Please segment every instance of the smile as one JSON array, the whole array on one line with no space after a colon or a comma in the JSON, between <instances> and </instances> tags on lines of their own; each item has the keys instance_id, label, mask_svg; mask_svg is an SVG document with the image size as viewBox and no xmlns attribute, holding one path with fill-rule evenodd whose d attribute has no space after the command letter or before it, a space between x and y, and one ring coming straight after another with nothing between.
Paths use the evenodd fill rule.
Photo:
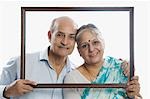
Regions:
<instances>
[{"instance_id":1,"label":"smile","mask_svg":"<svg viewBox=\"0 0 150 99\"><path fill-rule=\"evenodd\" d=\"M98 53L99 52L91 54L88 56L92 57L96 56Z\"/></svg>"}]
</instances>

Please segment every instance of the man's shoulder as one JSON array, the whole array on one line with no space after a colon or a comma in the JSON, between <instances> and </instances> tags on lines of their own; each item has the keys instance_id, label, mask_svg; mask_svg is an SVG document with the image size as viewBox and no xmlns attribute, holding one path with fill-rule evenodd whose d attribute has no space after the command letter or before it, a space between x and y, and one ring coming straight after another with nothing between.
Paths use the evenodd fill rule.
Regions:
<instances>
[{"instance_id":1,"label":"man's shoulder","mask_svg":"<svg viewBox=\"0 0 150 99\"><path fill-rule=\"evenodd\" d=\"M26 61L27 59L28 61L31 60L33 61L39 59L40 53L41 52L36 52L32 53L29 53L25 54Z\"/></svg>"},{"instance_id":2,"label":"man's shoulder","mask_svg":"<svg viewBox=\"0 0 150 99\"><path fill-rule=\"evenodd\" d=\"M34 52L32 53L26 53L25 56L30 57L36 56L40 54L40 52Z\"/></svg>"},{"instance_id":3,"label":"man's shoulder","mask_svg":"<svg viewBox=\"0 0 150 99\"><path fill-rule=\"evenodd\" d=\"M19 62L20 58L19 56L17 56L9 58L6 62L6 67L8 67L15 64Z\"/></svg>"}]
</instances>

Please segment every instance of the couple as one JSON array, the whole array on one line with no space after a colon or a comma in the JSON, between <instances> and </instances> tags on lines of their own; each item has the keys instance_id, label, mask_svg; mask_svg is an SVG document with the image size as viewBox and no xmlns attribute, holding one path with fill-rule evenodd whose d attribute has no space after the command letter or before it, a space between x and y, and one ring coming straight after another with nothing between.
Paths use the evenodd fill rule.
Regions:
<instances>
[{"instance_id":1,"label":"couple","mask_svg":"<svg viewBox=\"0 0 150 99\"><path fill-rule=\"evenodd\" d=\"M63 83L65 77L65 82L75 82L77 81L72 80L73 78L72 74L78 75L81 74L77 82L79 83L83 76L84 78L84 82L99 83L105 83L113 80L110 79L116 79L110 83L117 82L127 82L127 77L124 76L122 69L120 66L122 62L112 57L108 57L104 59L103 58L104 45L101 37L98 37L99 33L95 26L91 25L84 26L77 30L77 26L74 21L70 18L65 16L66 17L61 17L54 19L50 28L50 31L48 31L48 37L51 44L47 49L42 52L35 53L26 55L26 66L27 70L26 76L29 80L20 79L20 57L13 58L8 62L4 68L0 78L0 99L10 98L13 99L56 99L70 98L69 96L75 92L67 93L64 89L64 95L61 89L54 88L42 89L35 89L31 86L40 83ZM127 95L123 89L119 90L120 89L116 90L109 92L108 95L113 94L118 94L115 96L126 98L128 94L129 97L135 96L139 96L140 86L138 82L138 78L135 76L132 81L127 84L129 84L126 89ZM69 60L68 56L72 53L75 43L75 38L78 45L78 49L80 54L86 62L81 66L67 75L66 74L71 71L74 66ZM90 97L91 93L93 94L92 89L87 89L85 88L82 93L80 90L76 95L76 99L80 98L85 99ZM99 95L103 94L106 95L106 91L104 89L103 93L98 94ZM84 36L86 31L88 35ZM126 68L125 71L129 71ZM101 91L95 91L98 93ZM81 92L81 95L77 94ZM107 73L104 71L108 71L108 74ZM85 29L88 27L90 29ZM85 36L87 38L82 38ZM125 94L126 95L122 95L122 93ZM95 92L94 95L97 95ZM40 73L40 75L37 74Z\"/></svg>"}]
</instances>

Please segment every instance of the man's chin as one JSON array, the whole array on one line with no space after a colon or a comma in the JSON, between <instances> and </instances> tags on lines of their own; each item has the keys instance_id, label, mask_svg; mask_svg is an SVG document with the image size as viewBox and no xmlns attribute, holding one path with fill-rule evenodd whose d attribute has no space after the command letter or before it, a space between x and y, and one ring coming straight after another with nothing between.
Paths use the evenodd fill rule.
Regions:
<instances>
[{"instance_id":1,"label":"man's chin","mask_svg":"<svg viewBox=\"0 0 150 99\"><path fill-rule=\"evenodd\" d=\"M61 57L65 57L69 55L69 53L61 52L60 53L56 53Z\"/></svg>"},{"instance_id":2,"label":"man's chin","mask_svg":"<svg viewBox=\"0 0 150 99\"><path fill-rule=\"evenodd\" d=\"M56 53L59 54L61 56L65 57L71 54L73 52L69 49L60 49L62 50L58 50L60 51Z\"/></svg>"}]
</instances>

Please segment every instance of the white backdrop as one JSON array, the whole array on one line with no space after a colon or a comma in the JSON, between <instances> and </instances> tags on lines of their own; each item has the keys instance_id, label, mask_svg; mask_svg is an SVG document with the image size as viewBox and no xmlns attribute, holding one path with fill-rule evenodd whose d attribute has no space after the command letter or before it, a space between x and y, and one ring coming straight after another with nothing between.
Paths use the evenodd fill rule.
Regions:
<instances>
[{"instance_id":1,"label":"white backdrop","mask_svg":"<svg viewBox=\"0 0 150 99\"><path fill-rule=\"evenodd\" d=\"M106 44L105 48L105 56L109 56L107 55L113 56L117 58L129 59L129 11L88 11L84 12L79 11L75 12L71 11L51 11L41 12L33 11L27 11L26 14L26 53L29 53L36 52L44 48L45 49L49 44L48 40L47 33L50 27L50 24L53 19L57 17L64 16L68 16L75 20L79 27L84 24L92 23L96 25L100 30L101 31L104 38ZM73 62L78 65L80 65L82 61L81 62L82 58L79 55L77 49L75 48L74 52L70 55L72 62Z\"/></svg>"},{"instance_id":2,"label":"white backdrop","mask_svg":"<svg viewBox=\"0 0 150 99\"><path fill-rule=\"evenodd\" d=\"M49 7L54 6L52 7L61 6L67 6L71 7L72 6L76 7L81 6L88 6L86 7L94 6L98 7L103 6L101 7L108 6L116 6L134 6L135 8L135 62L136 74L139 75L140 79L141 89L141 93L144 99L148 99L149 95L147 94L149 86L148 71L148 69L150 69L148 65L150 65L148 62L148 51L148 21L148 6L149 2L120 2L104 2L106 1L96 2L98 1L93 2L87 1L88 2L83 1L77 2L73 1L68 2L66 1L59 3L61 2L47 2L49 1L42 2L38 1L34 2L33 1L29 2L22 2L12 1L14 2L8 1L0 1L0 72L3 66L7 60L12 57L20 55L20 42L21 20L20 22L21 14L20 7L23 6L47 6ZM49 28L49 24L51 20L52 16L51 15L47 18L51 19L48 21L46 20L47 23L43 23L42 28L41 27L42 22L38 20L39 23L36 23L36 26L32 21L31 27L37 27L37 29L40 27L40 30L31 30L32 31L37 33L38 32L43 33L44 37L45 38L40 38L43 36L40 36L41 34L38 34L39 36L35 36L32 32L33 35L31 39L39 40L43 40L40 42L43 43L38 45L44 45L39 48L39 46L34 46L38 49L34 50L34 49L30 47L30 48L29 52L33 50L33 51L37 51L42 48L45 44L46 46L48 41L47 38L47 32ZM105 33L116 33L115 30L112 32L111 27L109 27L108 24L108 20L106 23L99 19L100 23L95 22L97 21L92 20L91 22L97 25L105 38L109 39L105 34ZM70 16L73 17L78 24L88 23L91 21L87 22L87 19L83 20L79 18L74 18L77 16ZM119 20L127 24L126 21L118 19ZM28 45L30 46L34 43L33 41ZM33 19L32 20L37 22L37 18ZM110 30L106 29L105 25L110 28L108 29ZM107 51L107 48L106 50L109 54L110 55L112 53ZM123 42L124 36L121 40L121 42ZM122 29L119 28L120 31L123 32ZM115 39L117 37L113 36L111 36ZM125 58L128 56L120 56ZM38 37L41 39L35 39L35 37L38 38ZM118 24L116 23L113 28ZM127 50L123 53L128 52ZM111 41L105 41L107 42L105 43L109 42ZM108 45L109 47L109 43L105 45ZM55 14L54 18L57 15ZM128 47L124 47L122 48L126 48ZM129 54L125 54L123 55L127 55ZM29 26L31 26L30 25L26 25ZM116 41L115 40L111 40L114 41ZM112 55L113 56L117 54ZM82 21L81 23L79 22ZM116 32L119 33L121 32ZM76 50L75 53L77 52Z\"/></svg>"}]
</instances>

